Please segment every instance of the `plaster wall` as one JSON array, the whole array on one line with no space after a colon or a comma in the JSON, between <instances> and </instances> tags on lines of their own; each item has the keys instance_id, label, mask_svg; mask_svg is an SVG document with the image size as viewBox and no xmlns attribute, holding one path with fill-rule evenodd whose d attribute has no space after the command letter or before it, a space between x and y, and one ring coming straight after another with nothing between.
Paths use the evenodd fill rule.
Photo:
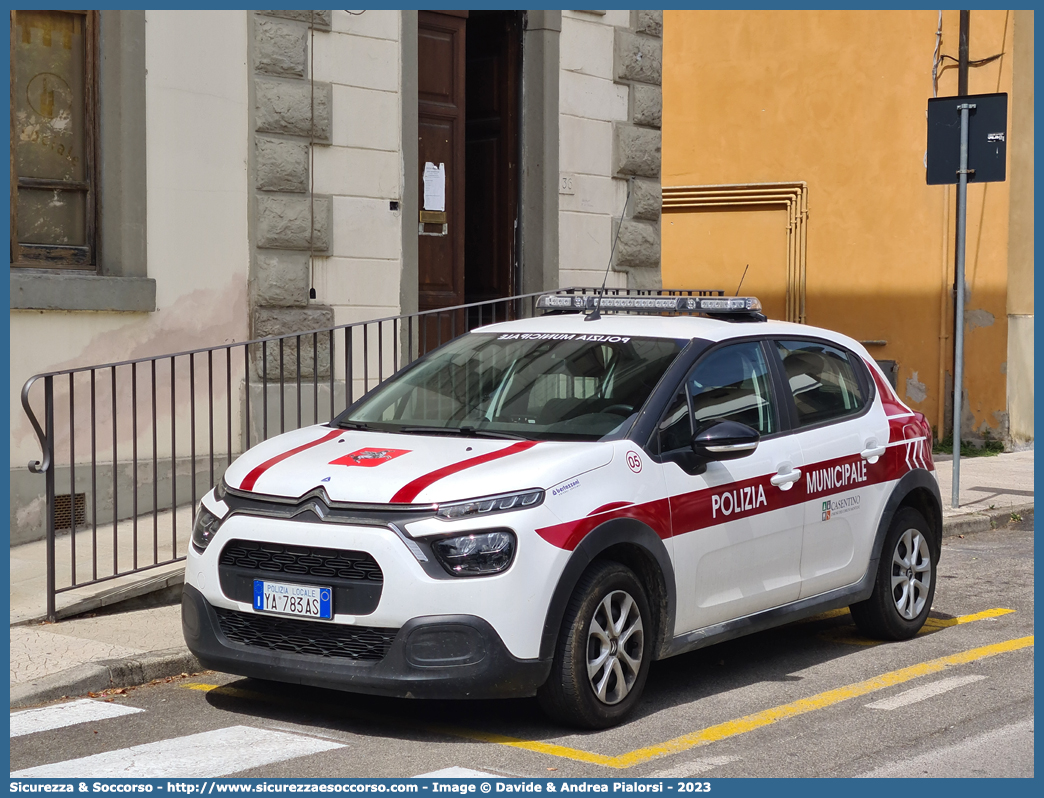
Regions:
<instances>
[{"instance_id":1,"label":"plaster wall","mask_svg":"<svg viewBox=\"0 0 1044 798\"><path fill-rule=\"evenodd\" d=\"M1009 315L1008 320L1008 339L1007 358L1008 406L1011 443L1017 448L1034 440L1034 315Z\"/></svg>"},{"instance_id":2,"label":"plaster wall","mask_svg":"<svg viewBox=\"0 0 1044 798\"><path fill-rule=\"evenodd\" d=\"M11 311L11 468L22 469L29 458L39 458L39 448L20 406L19 393L25 380L37 373L137 358L245 339L248 331L246 295L247 259L246 206L246 18L242 12L209 12L205 19L190 11L149 11L147 17L146 127L148 183L148 276L156 280L156 311L152 313L27 311ZM33 391L34 406L41 404L42 392Z\"/></svg>"},{"instance_id":3,"label":"plaster wall","mask_svg":"<svg viewBox=\"0 0 1044 798\"><path fill-rule=\"evenodd\" d=\"M875 358L898 361L900 394L941 430L945 414L947 381L952 373L955 189L925 185L926 104L933 94L932 67L939 18L936 11L667 11L664 20L664 74L663 185L686 186L807 181L807 322L843 331L860 341L885 341L870 350ZM970 186L968 198L965 390L968 394L966 431L1004 438L1008 428L1006 391L1009 198L1010 182ZM752 265L745 289L776 267L764 237L752 236L748 246L705 237L703 250L694 250L680 213L663 217L663 285L719 284L731 290L747 261ZM969 94L1012 91L1013 11L972 11L971 60L1003 55L970 71ZM957 57L958 11L943 12L940 53ZM956 95L957 74L954 60L940 62L938 96ZM725 250L736 262L730 267L716 255ZM1012 92L1008 111L1026 99ZM1009 160L1009 178L1018 166ZM767 235L786 236L783 228Z\"/></svg>"},{"instance_id":4,"label":"plaster wall","mask_svg":"<svg viewBox=\"0 0 1044 798\"><path fill-rule=\"evenodd\" d=\"M1034 398L1033 339L1034 297L1034 12L1030 10L1014 11L1014 37L1013 94L1022 100L1012 108L1011 121L1012 161L1009 236L1009 275L1007 305L1009 331L1007 367L1009 425L1012 442L1019 445L1033 440Z\"/></svg>"},{"instance_id":5,"label":"plaster wall","mask_svg":"<svg viewBox=\"0 0 1044 798\"><path fill-rule=\"evenodd\" d=\"M114 362L246 340L249 333L247 294L248 251L247 208L247 14L239 12L148 11L146 17L146 94L145 127L147 178L147 276L157 281L155 312L84 312L12 310L10 318L11 342L10 382L12 539L29 539L37 527L42 530L42 504L32 498L43 493L43 476L28 473L26 462L40 459L40 447L21 407L19 394L24 381L36 373ZM84 377L76 382L76 462L90 462L89 384ZM108 414L112 397L108 372L99 372L96 395L99 417L96 433L99 461L111 450L113 434ZM128 458L132 443L129 418L130 380L126 371L120 371L117 391L120 413L116 440L121 459ZM157 408L160 429L169 430L169 380L160 372ZM60 420L68 420L69 404L67 381L55 385L55 414ZM59 426L56 443L59 463L68 463L68 427ZM151 415L144 368L139 375L139 413ZM43 384L39 380L30 397L38 417L43 416ZM189 429L176 430L178 455L189 452ZM141 424L138 439L141 454L151 453L152 439ZM170 436L158 435L157 456L170 456ZM234 397L231 421L233 430L239 430L238 396ZM217 386L215 403L224 408L223 378ZM82 491L85 477L80 475L77 491Z\"/></svg>"}]
</instances>

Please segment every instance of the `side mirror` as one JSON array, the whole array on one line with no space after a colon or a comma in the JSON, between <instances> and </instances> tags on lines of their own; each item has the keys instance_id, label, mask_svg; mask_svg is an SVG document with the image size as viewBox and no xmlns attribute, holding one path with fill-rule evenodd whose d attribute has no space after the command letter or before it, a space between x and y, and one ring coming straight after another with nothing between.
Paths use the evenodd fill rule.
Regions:
<instances>
[{"instance_id":1,"label":"side mirror","mask_svg":"<svg viewBox=\"0 0 1044 798\"><path fill-rule=\"evenodd\" d=\"M720 461L740 458L755 452L761 437L756 430L742 423L726 420L709 421L698 428L692 440L692 450L698 457L710 461Z\"/></svg>"}]
</instances>

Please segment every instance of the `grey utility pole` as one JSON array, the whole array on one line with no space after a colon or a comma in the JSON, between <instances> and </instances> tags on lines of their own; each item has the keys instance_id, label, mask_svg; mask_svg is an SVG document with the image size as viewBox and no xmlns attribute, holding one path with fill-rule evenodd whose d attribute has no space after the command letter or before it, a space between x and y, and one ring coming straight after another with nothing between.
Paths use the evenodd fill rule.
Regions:
<instances>
[{"instance_id":1,"label":"grey utility pole","mask_svg":"<svg viewBox=\"0 0 1044 798\"><path fill-rule=\"evenodd\" d=\"M954 327L953 460L952 507L959 507L960 453L964 380L964 340L965 276L968 184L1002 181L1006 178L1006 142L1007 94L1000 93L928 99L928 139L926 180L929 185L957 183L957 198Z\"/></svg>"},{"instance_id":2,"label":"grey utility pole","mask_svg":"<svg viewBox=\"0 0 1044 798\"><path fill-rule=\"evenodd\" d=\"M958 177L956 232L956 281L955 332L955 366L953 412L953 458L951 507L959 508L960 458L963 372L963 348L964 326L966 234L968 163L969 112L977 106L973 103L961 103L957 107L960 112L960 155Z\"/></svg>"}]
</instances>

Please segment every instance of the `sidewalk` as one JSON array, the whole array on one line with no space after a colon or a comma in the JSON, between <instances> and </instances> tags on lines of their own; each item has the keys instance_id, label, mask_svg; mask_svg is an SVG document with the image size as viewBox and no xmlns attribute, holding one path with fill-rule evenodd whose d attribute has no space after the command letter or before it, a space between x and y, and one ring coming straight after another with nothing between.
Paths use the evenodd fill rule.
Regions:
<instances>
[{"instance_id":1,"label":"sidewalk","mask_svg":"<svg viewBox=\"0 0 1044 798\"><path fill-rule=\"evenodd\" d=\"M991 529L991 524L1002 525L1010 519L1011 513L1022 514L1032 510L1034 499L1034 451L1028 450L987 457L961 458L959 508L953 508L950 503L952 496L952 455L938 455L934 457L944 510L945 536L952 536Z\"/></svg>"},{"instance_id":2,"label":"sidewalk","mask_svg":"<svg viewBox=\"0 0 1044 798\"><path fill-rule=\"evenodd\" d=\"M179 604L69 619L50 624L26 621L42 617L46 586L41 542L11 548L11 624L11 690L11 708L28 706L59 698L139 684L200 669L198 663L183 645ZM1027 451L961 460L960 507L950 508L952 464L948 455L935 458L944 508L944 535L949 537L986 531L1007 524L1013 512L1021 515L1033 513L1033 451ZM161 587L174 592L181 581L181 566L176 565L141 573L81 591L73 604L63 598L66 611L87 612ZM179 513L179 527L187 529Z\"/></svg>"}]
</instances>

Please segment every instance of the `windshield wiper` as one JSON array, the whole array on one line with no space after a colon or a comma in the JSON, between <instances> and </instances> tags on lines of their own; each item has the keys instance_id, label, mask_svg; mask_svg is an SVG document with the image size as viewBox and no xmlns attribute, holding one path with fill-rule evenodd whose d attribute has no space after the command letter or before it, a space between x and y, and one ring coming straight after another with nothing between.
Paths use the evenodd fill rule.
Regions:
<instances>
[{"instance_id":1,"label":"windshield wiper","mask_svg":"<svg viewBox=\"0 0 1044 798\"><path fill-rule=\"evenodd\" d=\"M361 422L348 420L344 420L338 423L338 427L345 429L352 429L372 431L376 429L366 422Z\"/></svg>"},{"instance_id":2,"label":"windshield wiper","mask_svg":"<svg viewBox=\"0 0 1044 798\"><path fill-rule=\"evenodd\" d=\"M518 440L530 440L525 436L513 433L493 431L492 430L480 429L473 427L462 427L460 430L462 434L471 435L478 437Z\"/></svg>"},{"instance_id":3,"label":"windshield wiper","mask_svg":"<svg viewBox=\"0 0 1044 798\"><path fill-rule=\"evenodd\" d=\"M461 435L467 437L479 437L514 440L530 440L524 436L518 434L481 429L469 426L461 427L444 427L411 426L401 428L398 432L410 434Z\"/></svg>"}]
</instances>

